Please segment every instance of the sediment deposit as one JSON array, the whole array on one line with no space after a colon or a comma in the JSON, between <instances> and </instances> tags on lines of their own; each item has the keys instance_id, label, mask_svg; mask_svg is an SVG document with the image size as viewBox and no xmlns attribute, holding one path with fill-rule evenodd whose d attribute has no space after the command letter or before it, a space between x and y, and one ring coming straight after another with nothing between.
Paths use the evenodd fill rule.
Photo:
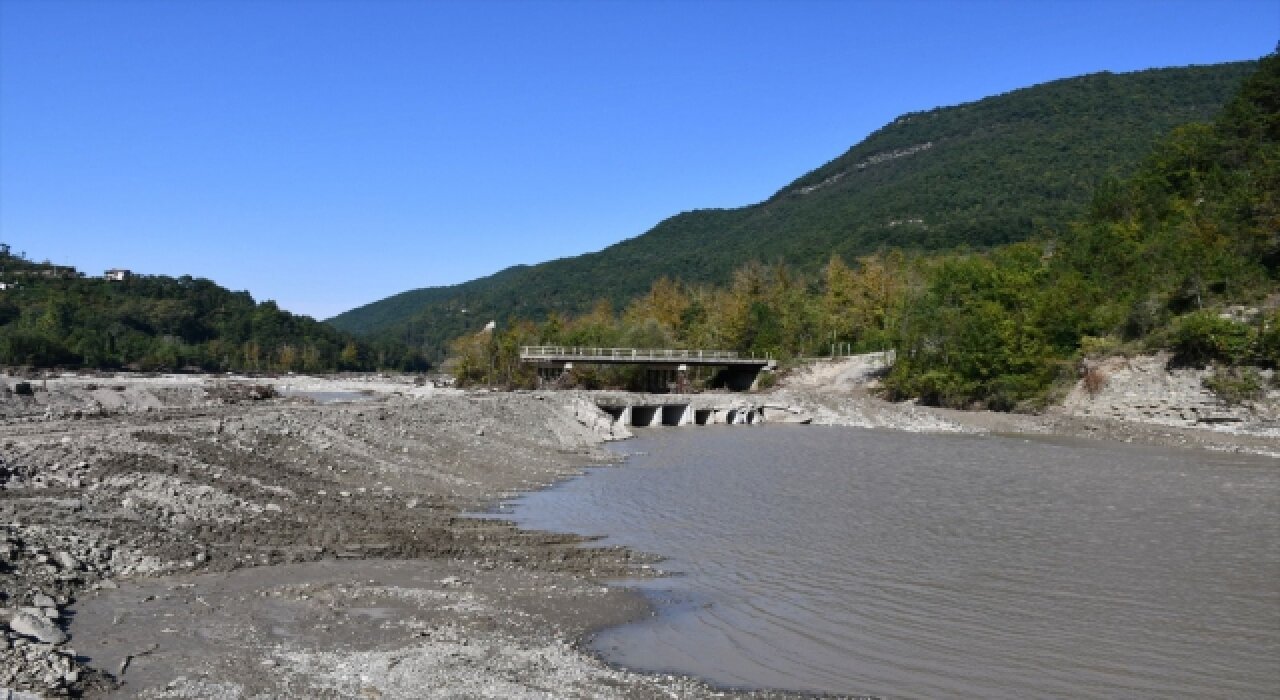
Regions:
<instances>
[{"instance_id":1,"label":"sediment deposit","mask_svg":"<svg viewBox=\"0 0 1280 700\"><path fill-rule=\"evenodd\" d=\"M582 537L520 530L503 521L465 515L618 458L601 447L629 430L600 406L619 398L578 392L461 392L406 377L283 378L60 376L0 378L0 697L87 695L93 697L698 697L779 695L718 690L688 678L611 669L579 644L593 630L647 613L642 599L602 581L656 574L658 561L620 548L582 547ZM1105 393L1084 398L1074 392L1065 405L1039 416L950 411L879 401L870 392L883 357L813 365L768 394L703 396L693 403L787 420L908 430L1051 433L1267 453L1276 452L1275 393L1258 407L1232 408L1241 419L1230 423L1146 420L1142 410L1099 409L1129 403L1148 405L1164 384L1140 362L1127 374L1117 368Z\"/></svg>"},{"instance_id":2,"label":"sediment deposit","mask_svg":"<svg viewBox=\"0 0 1280 700\"><path fill-rule=\"evenodd\" d=\"M0 690L45 695L180 697L416 697L434 695L644 697L718 694L688 678L635 674L609 668L573 644L591 629L644 613L644 606L631 594L599 585L603 578L650 575L652 561L617 548L580 547L581 537L519 531L503 521L463 516L497 500L568 477L585 466L612 463L594 404L577 394L460 393L390 379L368 382L357 402L319 404L302 397L278 398L265 381L182 377L141 379L68 377L31 381L32 393L3 393L0 431Z\"/></svg>"}]
</instances>

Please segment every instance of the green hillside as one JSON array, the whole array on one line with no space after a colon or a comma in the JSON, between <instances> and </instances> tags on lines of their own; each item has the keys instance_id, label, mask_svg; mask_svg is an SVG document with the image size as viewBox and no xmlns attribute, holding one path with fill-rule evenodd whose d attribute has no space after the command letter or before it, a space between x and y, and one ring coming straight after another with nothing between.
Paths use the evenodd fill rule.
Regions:
<instances>
[{"instance_id":1,"label":"green hillside","mask_svg":"<svg viewBox=\"0 0 1280 700\"><path fill-rule=\"evenodd\" d=\"M1003 247L988 255L953 255L940 259L906 300L892 340L898 359L885 382L894 395L960 407L979 403L1005 409L1041 394L1056 377L1075 378L1079 358L1162 348L1173 350L1173 364L1217 368L1207 386L1229 399L1261 395L1263 379L1251 366L1280 366L1280 115L1280 54L1270 54L1212 123L1182 125L1161 141L1129 179L1100 186L1088 215L1049 245L1018 244Z\"/></svg>"},{"instance_id":2,"label":"green hillside","mask_svg":"<svg viewBox=\"0 0 1280 700\"><path fill-rule=\"evenodd\" d=\"M518 361L521 344L660 347L715 347L788 359L834 352L893 350L896 358L882 385L888 396L959 408L1036 409L1081 378L1092 392L1108 381L1097 359L1170 349L1172 364L1213 368L1204 385L1228 403L1256 399L1280 381L1258 369L1280 367L1280 55L1270 54L1213 122L1181 125L1157 143L1127 179L1107 179L1097 188L1087 212L1055 234L980 250L904 254L900 249L859 257L851 266L835 255L819 275L798 274L785 265L750 263L736 270L727 285L690 285L664 278L620 310L601 302L587 314L505 324L494 332L467 334L452 342L452 369L460 382L532 387L538 383L534 370ZM560 380L564 385L643 388L642 371L581 367Z\"/></svg>"},{"instance_id":3,"label":"green hillside","mask_svg":"<svg viewBox=\"0 0 1280 700\"><path fill-rule=\"evenodd\" d=\"M360 340L319 321L280 310L274 302L255 302L248 292L233 292L205 279L130 274L121 279L89 278L75 269L34 262L0 244L0 366L176 370L319 371L426 368L425 358L398 342Z\"/></svg>"},{"instance_id":4,"label":"green hillside","mask_svg":"<svg viewBox=\"0 0 1280 700\"><path fill-rule=\"evenodd\" d=\"M751 260L788 263L803 272L813 272L837 253L847 258L889 247L926 251L989 247L1038 236L1084 214L1095 187L1107 177L1125 177L1163 134L1182 124L1211 119L1255 66L1253 61L1215 66L1162 69L1120 75L1104 73L1052 82L963 105L904 115L830 162L801 177L764 202L739 209L694 211L671 217L644 234L590 254L507 270L459 285L409 291L344 313L329 321L338 328L362 334L392 336L422 347L431 357L443 355L447 340L493 319L541 318L550 312L577 313L603 295L619 305L644 292L662 275L690 282L725 283L734 269Z\"/></svg>"}]
</instances>

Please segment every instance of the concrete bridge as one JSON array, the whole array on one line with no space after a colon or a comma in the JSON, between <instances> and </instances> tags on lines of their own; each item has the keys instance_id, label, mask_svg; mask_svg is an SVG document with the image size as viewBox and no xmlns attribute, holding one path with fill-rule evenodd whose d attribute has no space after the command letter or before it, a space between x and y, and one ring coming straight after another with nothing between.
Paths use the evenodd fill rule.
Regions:
<instances>
[{"instance_id":1,"label":"concrete bridge","mask_svg":"<svg viewBox=\"0 0 1280 700\"><path fill-rule=\"evenodd\" d=\"M686 374L690 366L714 366L722 368L721 375L726 388L737 391L744 391L753 387L761 371L774 369L777 365L771 357L745 357L734 351L703 350L568 347L564 346L521 346L520 361L538 366L541 377L555 379L576 365L636 365L646 367L650 375L650 385L656 388L662 386L686 386Z\"/></svg>"}]
</instances>

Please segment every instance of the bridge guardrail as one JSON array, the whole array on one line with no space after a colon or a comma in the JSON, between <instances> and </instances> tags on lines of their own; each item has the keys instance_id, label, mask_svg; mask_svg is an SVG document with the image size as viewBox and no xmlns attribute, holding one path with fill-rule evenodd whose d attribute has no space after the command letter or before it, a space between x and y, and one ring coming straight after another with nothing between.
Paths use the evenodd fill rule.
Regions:
<instances>
[{"instance_id":1,"label":"bridge guardrail","mask_svg":"<svg viewBox=\"0 0 1280 700\"><path fill-rule=\"evenodd\" d=\"M730 360L745 359L737 351L668 349L610 348L573 347L565 346L521 346L520 353L522 359L548 359L569 358L594 359L605 358L617 360L676 360L680 359L699 360L712 360L723 359Z\"/></svg>"}]
</instances>

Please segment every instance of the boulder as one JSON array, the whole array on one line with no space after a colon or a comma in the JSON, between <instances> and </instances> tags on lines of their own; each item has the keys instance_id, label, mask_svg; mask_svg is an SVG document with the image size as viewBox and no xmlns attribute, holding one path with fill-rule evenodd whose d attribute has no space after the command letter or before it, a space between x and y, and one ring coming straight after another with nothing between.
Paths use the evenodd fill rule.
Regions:
<instances>
[{"instance_id":1,"label":"boulder","mask_svg":"<svg viewBox=\"0 0 1280 700\"><path fill-rule=\"evenodd\" d=\"M58 564L65 570L70 571L78 570L81 566L81 562L73 555L65 551L60 551L57 555Z\"/></svg>"},{"instance_id":2,"label":"boulder","mask_svg":"<svg viewBox=\"0 0 1280 700\"><path fill-rule=\"evenodd\" d=\"M9 622L10 629L18 635L33 638L42 643L55 645L64 643L67 639L67 635L51 621L46 618L23 611L18 611Z\"/></svg>"}]
</instances>

